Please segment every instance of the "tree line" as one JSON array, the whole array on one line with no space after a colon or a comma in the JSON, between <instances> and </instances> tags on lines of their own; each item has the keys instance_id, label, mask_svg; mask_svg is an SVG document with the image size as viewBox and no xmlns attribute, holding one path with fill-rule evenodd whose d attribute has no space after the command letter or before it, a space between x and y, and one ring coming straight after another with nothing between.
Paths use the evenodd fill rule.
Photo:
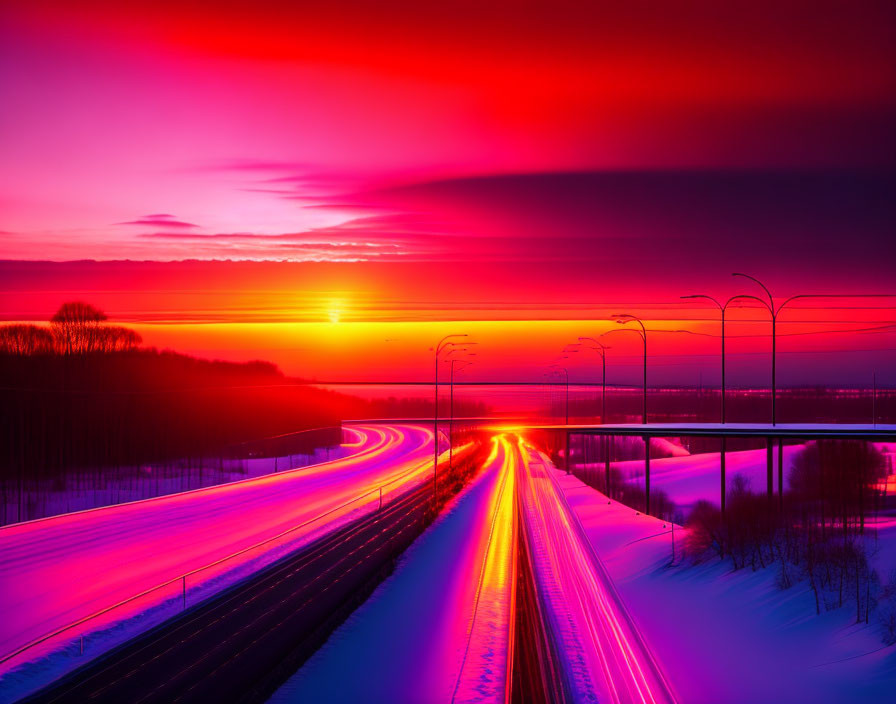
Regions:
<instances>
[{"instance_id":1,"label":"tree line","mask_svg":"<svg viewBox=\"0 0 896 704\"><path fill-rule=\"evenodd\" d=\"M795 458L784 495L770 498L764 493L754 493L741 475L735 475L730 483L724 515L712 502L701 501L696 504L686 523L688 530L687 551L693 560L699 561L711 554L730 561L735 570L774 567L778 570L777 585L787 590L799 580L806 580L813 594L816 613L853 604L856 623L869 623L871 614L876 612L885 642L896 643L896 575L879 575L873 566L877 538L867 519L881 508L888 469L885 458L870 442L849 440L817 440L809 443Z\"/></svg>"},{"instance_id":2,"label":"tree line","mask_svg":"<svg viewBox=\"0 0 896 704\"><path fill-rule=\"evenodd\" d=\"M77 301L62 304L49 321L49 328L33 324L10 324L0 327L0 353L25 356L54 354L75 355L136 350L142 342L141 336L130 328L108 324L106 313L87 303Z\"/></svg>"},{"instance_id":3,"label":"tree line","mask_svg":"<svg viewBox=\"0 0 896 704\"><path fill-rule=\"evenodd\" d=\"M263 361L240 363L206 359L139 346L140 337L128 329L108 324L105 313L85 303L68 303L61 306L47 326L15 324L0 326L0 497L6 510L0 510L0 523L28 519L35 508L52 494L130 481L135 472L152 467L154 477L162 467L175 474L183 465L201 469L221 458L233 458L261 452L306 452L301 435L273 443L264 440L313 428L339 426L345 418L410 417L432 415L432 400L385 399L373 402L327 390L285 376L274 364ZM457 401L458 414L484 415L483 406Z\"/></svg>"}]
</instances>

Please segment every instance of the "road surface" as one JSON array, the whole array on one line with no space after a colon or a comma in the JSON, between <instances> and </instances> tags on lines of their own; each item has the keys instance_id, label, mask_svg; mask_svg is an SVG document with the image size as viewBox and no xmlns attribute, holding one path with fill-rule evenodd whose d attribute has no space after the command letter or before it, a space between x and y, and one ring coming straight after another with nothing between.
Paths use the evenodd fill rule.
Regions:
<instances>
[{"instance_id":1,"label":"road surface","mask_svg":"<svg viewBox=\"0 0 896 704\"><path fill-rule=\"evenodd\" d=\"M432 467L432 431L421 426L354 426L356 453L338 460L235 483L9 526L0 530L0 658L52 632L178 576L279 535L308 521L306 526L289 534L290 546L297 546L305 535L311 540L349 511L379 500L375 488L391 481L386 494L430 475ZM185 586L189 597L205 578L223 581L221 569L230 570L242 560L259 560L259 548L227 561L223 567L194 576ZM29 651L0 665L0 675L33 652ZM375 494L342 510L341 506L371 489ZM146 603L134 602L133 608L146 608Z\"/></svg>"},{"instance_id":2,"label":"road surface","mask_svg":"<svg viewBox=\"0 0 896 704\"><path fill-rule=\"evenodd\" d=\"M37 702L153 703L264 700L285 678L282 661L307 658L317 648L335 623L349 612L370 592L369 586L419 534L432 497L432 484L428 481L391 500L380 509L329 534L189 611L88 665L27 700Z\"/></svg>"},{"instance_id":3,"label":"road surface","mask_svg":"<svg viewBox=\"0 0 896 704\"><path fill-rule=\"evenodd\" d=\"M556 640L556 649L567 683L567 690L573 702L666 703L676 700L658 664L628 614L611 580L597 558L551 475L553 468L545 456L524 443L520 443L523 458L519 484L521 515L529 546L532 566L548 629Z\"/></svg>"},{"instance_id":4,"label":"road surface","mask_svg":"<svg viewBox=\"0 0 896 704\"><path fill-rule=\"evenodd\" d=\"M396 571L374 594L274 696L271 702L308 702L390 704L417 702L504 702L508 691L514 615L514 583L516 531L515 486L519 457L514 443L503 437L493 439L492 451L479 474L403 557Z\"/></svg>"}]
</instances>

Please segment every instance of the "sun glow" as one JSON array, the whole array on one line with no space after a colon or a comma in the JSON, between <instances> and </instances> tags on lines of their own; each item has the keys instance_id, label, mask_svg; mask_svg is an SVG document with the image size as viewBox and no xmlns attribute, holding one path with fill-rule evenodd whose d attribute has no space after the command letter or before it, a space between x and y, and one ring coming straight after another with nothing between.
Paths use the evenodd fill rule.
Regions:
<instances>
[{"instance_id":1,"label":"sun glow","mask_svg":"<svg viewBox=\"0 0 896 704\"><path fill-rule=\"evenodd\" d=\"M342 315L341 305L341 301L332 301L327 312L327 316L330 323L334 324L339 323Z\"/></svg>"}]
</instances>

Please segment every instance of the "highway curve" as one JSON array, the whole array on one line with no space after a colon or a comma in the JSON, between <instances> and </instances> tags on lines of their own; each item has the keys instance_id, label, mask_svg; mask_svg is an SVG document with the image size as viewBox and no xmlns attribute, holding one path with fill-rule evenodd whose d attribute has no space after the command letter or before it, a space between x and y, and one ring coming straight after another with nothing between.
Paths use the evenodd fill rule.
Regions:
<instances>
[{"instance_id":1,"label":"highway curve","mask_svg":"<svg viewBox=\"0 0 896 704\"><path fill-rule=\"evenodd\" d=\"M235 483L9 526L0 529L0 648L1 658L44 636L161 583L266 540L333 510L333 514L289 535L295 541L340 517L340 505L393 480L390 490L430 475L432 464L432 430L410 425L353 426L356 453L338 460ZM0 666L0 675L17 662L15 657ZM245 559L259 557L252 550Z\"/></svg>"}]
</instances>

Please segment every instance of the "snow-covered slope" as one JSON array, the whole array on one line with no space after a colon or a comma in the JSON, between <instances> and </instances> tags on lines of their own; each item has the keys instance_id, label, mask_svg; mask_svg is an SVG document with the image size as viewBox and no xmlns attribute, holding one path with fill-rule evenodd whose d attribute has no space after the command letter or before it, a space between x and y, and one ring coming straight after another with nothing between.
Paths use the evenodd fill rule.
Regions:
<instances>
[{"instance_id":1,"label":"snow-covered slope","mask_svg":"<svg viewBox=\"0 0 896 704\"><path fill-rule=\"evenodd\" d=\"M813 597L806 583L798 583L784 592L775 586L775 569L731 571L730 563L712 562L707 564L670 567L673 543L670 524L641 514L608 498L557 469L554 474L638 626L653 649L682 702L701 704L776 702L825 704L865 701L892 701L896 690L896 646L883 647L875 623L855 625L855 612L846 607L816 616ZM896 524L880 525L877 567L885 575L896 566ZM684 531L675 526L675 537L679 556Z\"/></svg>"}]
</instances>

